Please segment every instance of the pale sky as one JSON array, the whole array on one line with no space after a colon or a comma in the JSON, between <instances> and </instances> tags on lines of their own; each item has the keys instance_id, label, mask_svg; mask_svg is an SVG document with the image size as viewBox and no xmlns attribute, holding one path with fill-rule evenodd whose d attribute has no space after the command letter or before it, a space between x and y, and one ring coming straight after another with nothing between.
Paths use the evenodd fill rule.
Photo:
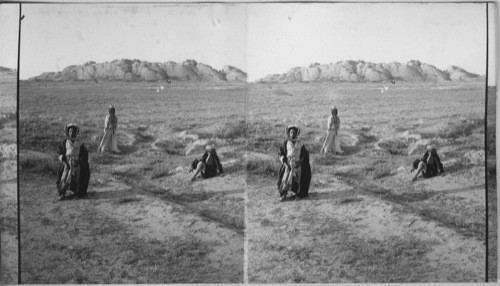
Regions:
<instances>
[{"instance_id":1,"label":"pale sky","mask_svg":"<svg viewBox=\"0 0 500 286\"><path fill-rule=\"evenodd\" d=\"M455 3L425 4L368 3L240 4L80 4L23 4L22 11L25 18L22 22L21 55L21 80L47 72L60 71L70 65L82 64L88 61L102 62L125 58L154 62L181 61L192 59L210 65L217 70L226 65L232 65L247 72L251 81L276 73L284 73L296 66L306 66L315 62L326 64L346 60L360 60L389 63L393 61L404 62L416 59L445 70L449 65L456 65L476 74L485 74L486 46L486 9L484 4L459 4ZM0 66L15 68L17 64L17 28L18 4L1 4L0 9Z\"/></svg>"},{"instance_id":2,"label":"pale sky","mask_svg":"<svg viewBox=\"0 0 500 286\"><path fill-rule=\"evenodd\" d=\"M60 71L69 65L82 64L88 61L102 62L125 58L154 62L182 62L187 59L194 59L199 62L211 65L215 69L222 69L224 65L232 65L246 70L246 34L246 12L243 6L231 5L112 5L23 5L23 14L27 17L22 21L21 69L21 80L48 71Z\"/></svg>"},{"instance_id":3,"label":"pale sky","mask_svg":"<svg viewBox=\"0 0 500 286\"><path fill-rule=\"evenodd\" d=\"M0 4L0 66L15 69L17 68L18 42L18 30L19 24L18 20L19 14L19 4Z\"/></svg>"},{"instance_id":4,"label":"pale sky","mask_svg":"<svg viewBox=\"0 0 500 286\"><path fill-rule=\"evenodd\" d=\"M404 4L388 3L382 4L364 3L334 4L285 4L251 5L249 11L252 16L248 18L248 68L252 78L260 78L268 74L285 72L296 66L306 66L315 62L326 64L346 60L360 60L387 63L395 61L404 63L414 59L444 69L451 65L456 65L476 74L485 74L486 48L486 9L484 4Z\"/></svg>"}]
</instances>

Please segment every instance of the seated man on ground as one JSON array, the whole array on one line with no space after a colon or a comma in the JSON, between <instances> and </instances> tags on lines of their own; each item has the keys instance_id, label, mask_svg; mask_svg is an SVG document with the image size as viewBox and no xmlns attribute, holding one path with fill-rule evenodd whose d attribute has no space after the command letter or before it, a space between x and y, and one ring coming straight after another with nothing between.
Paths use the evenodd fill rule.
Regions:
<instances>
[{"instance_id":1,"label":"seated man on ground","mask_svg":"<svg viewBox=\"0 0 500 286\"><path fill-rule=\"evenodd\" d=\"M216 152L215 147L211 145L207 146L204 154L200 160L196 159L191 164L190 172L195 171L195 174L192 176L191 181L195 181L199 173L202 178L210 178L223 173L223 169L219 159Z\"/></svg>"},{"instance_id":2,"label":"seated man on ground","mask_svg":"<svg viewBox=\"0 0 500 286\"><path fill-rule=\"evenodd\" d=\"M421 172L423 178L429 178L434 177L440 174L444 175L444 169L440 159L437 153L437 148L433 145L428 145L427 150L422 159L417 159L413 162L412 171L417 170L415 175L413 176L411 181L415 181Z\"/></svg>"}]
</instances>

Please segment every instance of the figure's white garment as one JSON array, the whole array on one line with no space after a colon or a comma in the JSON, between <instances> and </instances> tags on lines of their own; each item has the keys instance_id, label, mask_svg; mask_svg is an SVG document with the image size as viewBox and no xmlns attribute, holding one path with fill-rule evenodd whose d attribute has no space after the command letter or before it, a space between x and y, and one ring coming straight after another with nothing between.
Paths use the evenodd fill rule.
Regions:
<instances>
[{"instance_id":1,"label":"figure's white garment","mask_svg":"<svg viewBox=\"0 0 500 286\"><path fill-rule=\"evenodd\" d=\"M106 149L110 150L108 151L119 152L119 150L117 146L117 136L116 132L117 124L117 120L115 116L114 120L111 120L110 115L107 115L105 121L104 131L105 133L103 137L98 150L102 152L106 151Z\"/></svg>"}]
</instances>

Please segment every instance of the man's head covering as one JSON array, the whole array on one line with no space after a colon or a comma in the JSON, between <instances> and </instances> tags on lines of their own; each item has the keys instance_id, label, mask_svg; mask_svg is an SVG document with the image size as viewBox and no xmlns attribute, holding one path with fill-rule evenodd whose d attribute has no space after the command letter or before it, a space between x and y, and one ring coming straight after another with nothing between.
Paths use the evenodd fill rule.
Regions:
<instances>
[{"instance_id":1,"label":"man's head covering","mask_svg":"<svg viewBox=\"0 0 500 286\"><path fill-rule=\"evenodd\" d=\"M109 113L114 115L115 113L115 107L112 105L110 105L108 109L109 111Z\"/></svg>"},{"instance_id":2,"label":"man's head covering","mask_svg":"<svg viewBox=\"0 0 500 286\"><path fill-rule=\"evenodd\" d=\"M435 145L428 145L427 147L427 151L437 151L437 149Z\"/></svg>"},{"instance_id":3,"label":"man's head covering","mask_svg":"<svg viewBox=\"0 0 500 286\"><path fill-rule=\"evenodd\" d=\"M79 131L79 127L74 123L70 123L65 126L65 132L68 138L69 138L69 130L70 128L74 128L75 132L75 136L78 135Z\"/></svg>"},{"instance_id":4,"label":"man's head covering","mask_svg":"<svg viewBox=\"0 0 500 286\"><path fill-rule=\"evenodd\" d=\"M295 129L297 133L297 137L300 133L300 127L299 129L297 125L290 125L286 127L286 132L288 136L289 134L290 129Z\"/></svg>"},{"instance_id":5,"label":"man's head covering","mask_svg":"<svg viewBox=\"0 0 500 286\"><path fill-rule=\"evenodd\" d=\"M331 111L332 115L335 111L335 114L338 114L338 110L337 110L336 106L332 106L331 109Z\"/></svg>"},{"instance_id":6,"label":"man's head covering","mask_svg":"<svg viewBox=\"0 0 500 286\"><path fill-rule=\"evenodd\" d=\"M212 154L212 155L216 153L216 151L215 146L211 145L207 145L206 148L206 153L211 154Z\"/></svg>"}]
</instances>

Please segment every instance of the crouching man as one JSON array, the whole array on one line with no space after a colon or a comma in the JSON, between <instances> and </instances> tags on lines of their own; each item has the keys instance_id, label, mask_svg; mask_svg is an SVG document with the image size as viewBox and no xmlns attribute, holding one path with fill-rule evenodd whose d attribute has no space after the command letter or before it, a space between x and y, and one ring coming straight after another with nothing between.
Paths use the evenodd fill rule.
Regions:
<instances>
[{"instance_id":1,"label":"crouching man","mask_svg":"<svg viewBox=\"0 0 500 286\"><path fill-rule=\"evenodd\" d=\"M434 177L440 174L444 176L444 169L440 159L437 153L437 148L433 145L428 145L426 153L423 155L422 159L417 159L413 162L412 171L416 170L416 174L412 177L411 182L415 181L421 172L423 178L429 178Z\"/></svg>"},{"instance_id":2,"label":"crouching man","mask_svg":"<svg viewBox=\"0 0 500 286\"><path fill-rule=\"evenodd\" d=\"M192 176L191 181L195 181L200 173L202 178L210 178L218 175L223 173L223 169L216 151L215 147L211 145L206 147L206 150L201 159L202 160L195 159L192 163L189 172L195 171L194 175Z\"/></svg>"}]
</instances>

